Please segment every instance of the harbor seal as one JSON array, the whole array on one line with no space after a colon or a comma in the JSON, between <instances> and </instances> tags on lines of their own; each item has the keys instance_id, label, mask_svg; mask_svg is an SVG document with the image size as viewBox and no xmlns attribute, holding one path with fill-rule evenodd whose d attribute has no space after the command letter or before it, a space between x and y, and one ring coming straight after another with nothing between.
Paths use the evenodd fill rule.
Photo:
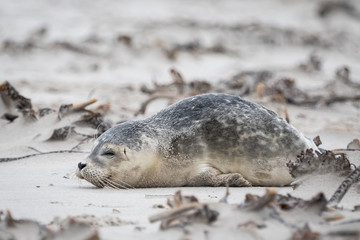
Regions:
<instances>
[{"instance_id":1,"label":"harbor seal","mask_svg":"<svg viewBox=\"0 0 360 240\"><path fill-rule=\"evenodd\" d=\"M280 117L274 112L260 105L250 102L239 97L225 94L203 94L184 99L143 120L130 121L114 126L98 137L91 153L85 161L78 164L76 175L98 187L110 186L117 188L200 186L277 186L288 185L292 179L286 166L286 161L295 160L297 155L307 148L317 149L314 143Z\"/></svg>"}]
</instances>

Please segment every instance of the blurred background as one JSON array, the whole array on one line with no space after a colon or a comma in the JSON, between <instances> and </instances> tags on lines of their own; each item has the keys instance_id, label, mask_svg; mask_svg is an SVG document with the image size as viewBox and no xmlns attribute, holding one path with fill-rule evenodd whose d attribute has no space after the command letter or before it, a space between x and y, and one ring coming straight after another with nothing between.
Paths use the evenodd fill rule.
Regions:
<instances>
[{"instance_id":1,"label":"blurred background","mask_svg":"<svg viewBox=\"0 0 360 240\"><path fill-rule=\"evenodd\" d=\"M46 107L58 109L61 104L83 102L96 97L99 105L106 104L109 108L104 115L112 124L146 116L184 97L207 92L222 92L237 95L265 105L276 111L311 138L320 135L326 147L346 147L346 143L360 136L360 2L347 0L338 1L330 0L317 1L309 0L268 0L184 1L176 0L172 1L158 0L153 1L77 0L30 0L24 1L2 0L0 4L0 82L7 80L23 95L31 99L34 110ZM7 120L1 119L3 125Z\"/></svg>"}]
</instances>

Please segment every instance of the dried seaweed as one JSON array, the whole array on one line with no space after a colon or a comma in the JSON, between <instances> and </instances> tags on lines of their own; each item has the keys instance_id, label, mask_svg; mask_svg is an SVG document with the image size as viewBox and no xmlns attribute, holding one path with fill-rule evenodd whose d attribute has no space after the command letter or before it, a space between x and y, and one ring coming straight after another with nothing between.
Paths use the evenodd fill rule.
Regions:
<instances>
[{"instance_id":1,"label":"dried seaweed","mask_svg":"<svg viewBox=\"0 0 360 240\"><path fill-rule=\"evenodd\" d=\"M336 1L330 0L332 1L322 1L319 5L317 12L320 17L326 17L335 12L343 12L351 16L358 17L359 17L358 13L355 6L348 1Z\"/></svg>"},{"instance_id":2,"label":"dried seaweed","mask_svg":"<svg viewBox=\"0 0 360 240\"><path fill-rule=\"evenodd\" d=\"M308 225L307 223L303 228L301 228L297 231L292 234L291 239L292 240L316 240L321 239L321 237L320 233L312 231Z\"/></svg>"},{"instance_id":3,"label":"dried seaweed","mask_svg":"<svg viewBox=\"0 0 360 240\"><path fill-rule=\"evenodd\" d=\"M300 89L296 83L296 79L288 77L284 77L279 79L274 78L274 73L266 70L256 71L242 71L226 80L220 80L215 89L216 92L221 92L240 96L253 95L259 98L268 97L273 101L303 106L311 106L319 104L326 105L350 101L355 102L360 100L360 96L357 89L360 89L360 84L350 79L350 71L348 67L344 66L336 71L336 78L319 90L326 90L321 92L321 94L316 95L310 91L311 92L306 92ZM321 61L316 55L312 54L309 58L308 62L302 64L298 67L306 72L321 71Z\"/></svg>"},{"instance_id":4,"label":"dried seaweed","mask_svg":"<svg viewBox=\"0 0 360 240\"><path fill-rule=\"evenodd\" d=\"M351 167L350 163L345 154L335 154L330 151L324 151L323 153L315 152L311 149L307 149L306 151L301 153L294 162L290 161L287 164L288 167L293 178L298 178L304 175L309 174L323 174L331 172L338 175L343 176L347 175L350 171Z\"/></svg>"},{"instance_id":5,"label":"dried seaweed","mask_svg":"<svg viewBox=\"0 0 360 240\"><path fill-rule=\"evenodd\" d=\"M312 106L317 104L330 105L336 103L350 101L360 101L360 96L356 91L346 94L331 91L338 88L334 84L339 84L339 78L341 83L351 89L359 88L360 84L353 81L349 78L349 74L350 70L346 67L338 70L336 76L338 78L323 88L328 91L318 95L314 95L310 92L306 92L300 89L296 84L296 79L286 77L278 79L274 79L274 73L270 71L266 70L249 71L245 70L238 73L225 80L221 80L214 86L205 80L197 80L185 81L180 72L174 69L169 69L173 80L168 84L160 84L154 83L152 88L143 85L140 90L146 94L150 94L149 99L142 104L140 109L136 112L135 116L145 113L147 105L154 100L161 98L167 98L173 101L186 97L213 91L236 95L239 96L244 96L252 94L260 98L267 96L273 101L298 105ZM303 70L310 71L321 71L321 62L316 55L310 55L309 64L300 66Z\"/></svg>"},{"instance_id":6,"label":"dried seaweed","mask_svg":"<svg viewBox=\"0 0 360 240\"><path fill-rule=\"evenodd\" d=\"M106 215L101 217L98 217L94 215L90 214L81 214L83 215L70 216L63 219L59 217L54 218L54 220L49 223L48 226L50 228L55 228L66 229L70 222L71 223L79 223L98 228L101 227L106 227L113 226L111 227L126 225L132 225L136 224L132 221L126 221L121 219L117 216ZM117 209L112 209L115 210Z\"/></svg>"},{"instance_id":7,"label":"dried seaweed","mask_svg":"<svg viewBox=\"0 0 360 240\"><path fill-rule=\"evenodd\" d=\"M360 150L360 140L358 139L354 139L354 140L350 142L347 146L347 150Z\"/></svg>"},{"instance_id":8,"label":"dried seaweed","mask_svg":"<svg viewBox=\"0 0 360 240\"><path fill-rule=\"evenodd\" d=\"M353 81L350 77L350 68L346 66L341 66L343 67L338 68L335 73L336 77L336 78L334 81L327 85L328 88L331 88L334 84L334 82L341 82L348 86L355 88L360 88L360 84L356 82Z\"/></svg>"},{"instance_id":9,"label":"dried seaweed","mask_svg":"<svg viewBox=\"0 0 360 240\"><path fill-rule=\"evenodd\" d=\"M190 203L195 203L199 202L197 198L194 196L184 196L182 195L180 190L177 190L173 196L173 200L169 199L168 198L167 205L171 208L179 207L181 206Z\"/></svg>"},{"instance_id":10,"label":"dried seaweed","mask_svg":"<svg viewBox=\"0 0 360 240\"><path fill-rule=\"evenodd\" d=\"M289 167L290 173L295 180L293 184L303 183L302 182L307 175L306 179L312 179L309 177L315 177L319 175L326 175L329 177L326 179L332 179L337 182L334 184L341 184L332 195L328 203L329 206L335 206L339 203L355 181L356 182L359 181L360 173L360 167L356 168L355 170L351 170L351 166L352 166L344 153L340 153L336 154L331 151L325 151L325 149L322 153L316 152L314 153L312 149L307 149L306 151L301 153L297 158L296 162L288 162L287 165ZM348 176L340 183L342 177L346 177L344 176Z\"/></svg>"},{"instance_id":11,"label":"dried seaweed","mask_svg":"<svg viewBox=\"0 0 360 240\"><path fill-rule=\"evenodd\" d=\"M10 121L8 122L12 122L20 116L14 114L8 113L4 113L1 117L1 119L4 119Z\"/></svg>"},{"instance_id":12,"label":"dried seaweed","mask_svg":"<svg viewBox=\"0 0 360 240\"><path fill-rule=\"evenodd\" d=\"M150 95L148 99L142 103L139 110L135 114L136 117L140 114L145 114L148 105L155 100L164 98L168 99L172 102L183 98L209 92L213 90L212 85L208 82L204 80L199 80L185 81L182 75L177 69L171 68L170 73L172 80L169 84L157 84L155 81L153 84L153 88L149 88L145 85L141 86L140 90L144 93Z\"/></svg>"},{"instance_id":13,"label":"dried seaweed","mask_svg":"<svg viewBox=\"0 0 360 240\"><path fill-rule=\"evenodd\" d=\"M173 68L172 67L169 71L172 79L172 82L168 84L162 84L160 85L155 82L153 84L153 89L150 89L145 86L141 86L141 90L143 93L150 94L150 97L145 101L141 104L140 108L134 115L136 116L140 114L145 114L148 105L155 100L163 98L167 99L174 100L178 98L177 96L180 96L184 94L184 92L186 84L183 78L181 73ZM176 95L169 93L174 91L175 90L175 94Z\"/></svg>"},{"instance_id":14,"label":"dried seaweed","mask_svg":"<svg viewBox=\"0 0 360 240\"><path fill-rule=\"evenodd\" d=\"M7 211L4 221L0 217L0 239L24 239L24 235L28 239L51 239L64 240L69 239L69 235L73 239L100 240L97 230L93 228L90 224L78 221L74 219L70 219L61 225L57 231L53 231L45 225L41 224L37 221L22 219L18 220L13 218L10 211Z\"/></svg>"},{"instance_id":15,"label":"dried seaweed","mask_svg":"<svg viewBox=\"0 0 360 240\"><path fill-rule=\"evenodd\" d=\"M200 94L207 93L211 91L213 87L212 86L210 83L204 80L191 80L188 85L190 90L190 91L189 95L191 96Z\"/></svg>"},{"instance_id":16,"label":"dried seaweed","mask_svg":"<svg viewBox=\"0 0 360 240\"><path fill-rule=\"evenodd\" d=\"M306 62L300 64L299 67L302 71L309 72L316 72L321 71L322 67L322 62L319 56L313 53L314 54L311 54Z\"/></svg>"},{"instance_id":17,"label":"dried seaweed","mask_svg":"<svg viewBox=\"0 0 360 240\"><path fill-rule=\"evenodd\" d=\"M194 54L199 52L201 48L199 41L195 40L194 41L190 41L182 44L177 44L173 47L172 48L167 50L167 49L164 50L166 54L166 55L170 60L174 60L176 59L179 52L188 52Z\"/></svg>"},{"instance_id":18,"label":"dried seaweed","mask_svg":"<svg viewBox=\"0 0 360 240\"><path fill-rule=\"evenodd\" d=\"M292 104L294 104L300 101L307 101L310 97L296 86L296 80L291 78L283 78L279 80L278 80L267 89L268 95L272 95L272 99L281 102L286 102Z\"/></svg>"},{"instance_id":19,"label":"dried seaweed","mask_svg":"<svg viewBox=\"0 0 360 240\"><path fill-rule=\"evenodd\" d=\"M316 136L313 140L313 141L316 146L320 146L322 143L321 138L320 140L320 136Z\"/></svg>"},{"instance_id":20,"label":"dried seaweed","mask_svg":"<svg viewBox=\"0 0 360 240\"><path fill-rule=\"evenodd\" d=\"M2 50L7 53L15 54L19 54L25 52L31 51L32 49L36 47L36 46L33 40L31 39L26 39L25 41L19 42L15 41L11 39L7 39L2 42Z\"/></svg>"},{"instance_id":21,"label":"dried seaweed","mask_svg":"<svg viewBox=\"0 0 360 240\"><path fill-rule=\"evenodd\" d=\"M157 94L159 95L154 95L152 96L144 102L141 104L140 109L133 115L136 116L137 116L141 114L145 114L147 108L150 103L158 99L162 99L163 98L172 100L173 99L175 98L173 96L163 95Z\"/></svg>"},{"instance_id":22,"label":"dried seaweed","mask_svg":"<svg viewBox=\"0 0 360 240\"><path fill-rule=\"evenodd\" d=\"M2 50L7 53L14 54L20 54L24 52L28 52L35 48L41 48L41 44L43 39L46 35L48 31L49 30L45 27L43 26L39 28L30 33L28 37L26 37L24 41L16 41L11 39L7 39L3 41L2 46Z\"/></svg>"},{"instance_id":23,"label":"dried seaweed","mask_svg":"<svg viewBox=\"0 0 360 240\"><path fill-rule=\"evenodd\" d=\"M273 76L273 72L266 70L258 70L254 71L244 70L232 76L228 79L219 81L215 89L217 92L221 92L242 96L246 95L257 92L257 86L260 84L265 83L270 80Z\"/></svg>"},{"instance_id":24,"label":"dried seaweed","mask_svg":"<svg viewBox=\"0 0 360 240\"><path fill-rule=\"evenodd\" d=\"M172 28L180 26L188 29L205 30L218 30L224 32L230 32L236 35L237 43L245 42L249 44L249 42L274 46L289 45L325 47L334 46L337 39L328 36L324 37L316 32L304 31L300 31L296 29L282 27L264 23L246 23L226 24L222 23L180 19L174 19L173 21L165 22L167 23L152 22L145 24L144 28L148 29L159 28ZM194 49L198 49L197 45L198 41L190 41L181 45L190 50Z\"/></svg>"},{"instance_id":25,"label":"dried seaweed","mask_svg":"<svg viewBox=\"0 0 360 240\"><path fill-rule=\"evenodd\" d=\"M56 112L56 110L49 108L41 108L40 110L39 108L38 114L39 112L39 117L41 118L52 113Z\"/></svg>"},{"instance_id":26,"label":"dried seaweed","mask_svg":"<svg viewBox=\"0 0 360 240\"><path fill-rule=\"evenodd\" d=\"M220 236L215 234L219 234L222 236L224 232L236 230L235 234L240 234L250 231L255 235L264 236L262 233L266 233L276 224L277 230L290 235L288 237L282 234L281 238L300 239L323 239L330 236L344 237L350 235L352 236L360 233L359 228L355 228L360 219L356 216L350 220L344 221L345 217L335 209L326 207L328 202L324 194L320 193L316 194L312 199L308 200L277 194L275 190L267 189L265 194L261 196L249 194L247 194L244 203L237 205L227 204L225 200L218 203L200 203L195 196L183 197L179 191L175 194L173 200L169 200L171 209L154 215L149 218L150 222L161 221L160 229L165 230L171 227L178 227L182 228L184 232L192 232L193 236L205 229L209 236ZM204 208L205 206L217 214L209 216L216 216L216 226L212 225L209 226L209 219ZM341 221L337 225L333 224L337 221ZM314 231L310 226L315 227ZM187 203L183 203L186 198ZM194 224L199 222L204 224Z\"/></svg>"},{"instance_id":27,"label":"dried seaweed","mask_svg":"<svg viewBox=\"0 0 360 240\"><path fill-rule=\"evenodd\" d=\"M70 126L66 126L61 128L55 129L50 137L47 141L55 141L64 140L68 138L72 133L75 133L74 129L75 128Z\"/></svg>"},{"instance_id":28,"label":"dried seaweed","mask_svg":"<svg viewBox=\"0 0 360 240\"><path fill-rule=\"evenodd\" d=\"M128 47L132 46L133 40L131 36L127 35L119 34L116 39L118 41L116 42L123 43L128 46L130 46Z\"/></svg>"},{"instance_id":29,"label":"dried seaweed","mask_svg":"<svg viewBox=\"0 0 360 240\"><path fill-rule=\"evenodd\" d=\"M87 55L92 56L98 56L99 54L93 51L93 50L81 45L65 41L58 41L53 43L53 47L66 50L79 54Z\"/></svg>"},{"instance_id":30,"label":"dried seaweed","mask_svg":"<svg viewBox=\"0 0 360 240\"><path fill-rule=\"evenodd\" d=\"M179 71L173 68L172 67L169 71L172 79L172 82L168 84L159 84L155 82L153 84L153 89L151 89L147 88L144 84L141 88L141 91L148 94L155 94L164 93L172 90L175 89L177 90L177 94L183 94L184 92L184 88L186 84L184 79Z\"/></svg>"},{"instance_id":31,"label":"dried seaweed","mask_svg":"<svg viewBox=\"0 0 360 240\"><path fill-rule=\"evenodd\" d=\"M107 105L100 105L93 112L86 109L86 107L98 101L96 99L92 99L80 104L65 104L61 105L58 114L59 121L60 119L69 114L79 112L87 112L88 114L82 116L82 119L75 121L74 125L88 126L97 129L99 135L111 127L110 123L105 121L102 114L107 112L111 106ZM15 107L22 112L23 117L27 120L37 120L37 116L42 117L57 111L50 108L41 108L37 113L32 107L31 101L19 94L17 90L7 81L0 85L0 95L7 107ZM46 140L51 141L62 141L68 139L70 135L76 134L82 136L86 139L93 136L84 135L76 132L74 126L64 126L53 131L51 136ZM18 116L10 113L6 113L1 117L11 122L15 120ZM13 158L4 158L3 161L11 161ZM14 158L15 161L18 158Z\"/></svg>"},{"instance_id":32,"label":"dried seaweed","mask_svg":"<svg viewBox=\"0 0 360 240\"><path fill-rule=\"evenodd\" d=\"M88 114L82 116L80 121L79 119L73 123L77 126L85 126L97 129L99 134L103 133L111 127L111 125L110 123L105 121L103 116L99 113L92 113L92 112Z\"/></svg>"},{"instance_id":33,"label":"dried seaweed","mask_svg":"<svg viewBox=\"0 0 360 240\"><path fill-rule=\"evenodd\" d=\"M37 120L36 113L32 108L31 100L23 96L7 81L6 81L0 84L0 97L3 101L6 107L10 109L14 107L19 111L21 112L25 120L33 121Z\"/></svg>"},{"instance_id":34,"label":"dried seaweed","mask_svg":"<svg viewBox=\"0 0 360 240\"><path fill-rule=\"evenodd\" d=\"M269 205L271 203L276 199L277 192L275 190L271 189L266 189L266 192L264 196L260 197L249 194L247 194L245 200L244 204L239 206L240 209L248 211L258 211Z\"/></svg>"},{"instance_id":35,"label":"dried seaweed","mask_svg":"<svg viewBox=\"0 0 360 240\"><path fill-rule=\"evenodd\" d=\"M207 47L202 45L199 41L195 40L192 41L189 41L184 43L176 44L175 43L172 47L166 48L165 48L161 45L166 56L169 60L176 60L179 54L184 52L196 55L199 54L207 54L212 53L219 54L226 54L231 52L220 42L214 44L213 46Z\"/></svg>"},{"instance_id":36,"label":"dried seaweed","mask_svg":"<svg viewBox=\"0 0 360 240\"><path fill-rule=\"evenodd\" d=\"M0 95L5 105L9 108L11 108L14 104L17 109L21 111L33 109L32 108L31 100L23 96L7 81L6 81L0 84Z\"/></svg>"}]
</instances>

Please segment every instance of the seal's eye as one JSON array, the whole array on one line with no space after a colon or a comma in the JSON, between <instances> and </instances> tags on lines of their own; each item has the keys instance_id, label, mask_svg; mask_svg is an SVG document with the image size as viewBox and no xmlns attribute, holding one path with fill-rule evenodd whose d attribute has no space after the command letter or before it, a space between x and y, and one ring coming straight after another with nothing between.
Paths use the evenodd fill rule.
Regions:
<instances>
[{"instance_id":1,"label":"seal's eye","mask_svg":"<svg viewBox=\"0 0 360 240\"><path fill-rule=\"evenodd\" d=\"M115 152L111 150L107 150L105 151L100 155L110 157L112 156L115 156Z\"/></svg>"}]
</instances>

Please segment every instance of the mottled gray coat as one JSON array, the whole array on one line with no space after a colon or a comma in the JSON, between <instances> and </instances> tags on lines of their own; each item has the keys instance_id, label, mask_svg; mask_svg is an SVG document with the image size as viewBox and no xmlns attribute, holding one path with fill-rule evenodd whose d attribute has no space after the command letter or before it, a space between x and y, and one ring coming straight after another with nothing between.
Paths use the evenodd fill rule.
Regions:
<instances>
[{"instance_id":1,"label":"mottled gray coat","mask_svg":"<svg viewBox=\"0 0 360 240\"><path fill-rule=\"evenodd\" d=\"M260 105L245 100L239 97L223 94L203 94L182 100L146 119L128 122L118 125L108 130L98 138L97 144L89 157L87 165L91 165L93 170L98 173L100 180L88 179L81 172L86 172L87 166L79 171L78 175L98 186L105 186L106 181L101 179L101 171L108 172L104 176L111 180L113 184L122 187L130 186L135 187L188 186L223 186L228 183L232 186L248 186L252 185L273 186L279 186L288 184L292 181L285 163L290 160L294 160L299 153L307 148L317 148L312 142L305 138L302 134L272 111Z\"/></svg>"}]
</instances>

